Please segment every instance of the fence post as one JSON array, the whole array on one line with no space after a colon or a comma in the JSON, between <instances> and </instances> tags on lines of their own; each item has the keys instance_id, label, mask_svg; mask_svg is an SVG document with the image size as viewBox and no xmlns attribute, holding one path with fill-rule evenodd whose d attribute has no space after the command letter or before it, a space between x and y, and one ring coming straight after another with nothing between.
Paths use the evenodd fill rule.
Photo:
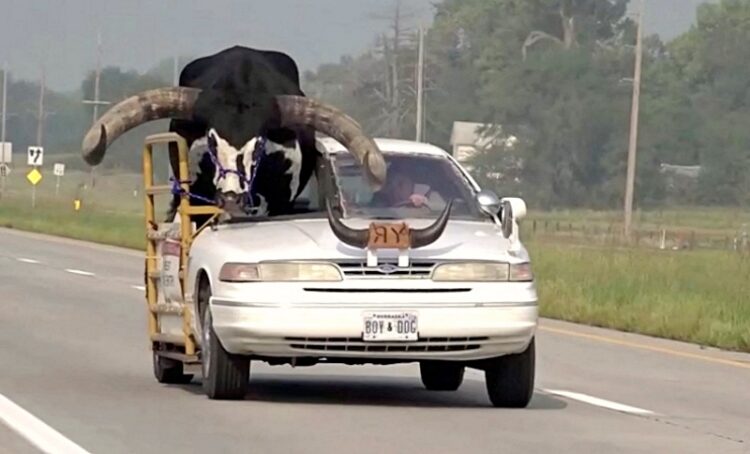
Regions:
<instances>
[{"instance_id":1,"label":"fence post","mask_svg":"<svg viewBox=\"0 0 750 454\"><path fill-rule=\"evenodd\" d=\"M537 223L536 218L534 221L533 219L532 225L533 233L536 233L537 229Z\"/></svg>"}]
</instances>

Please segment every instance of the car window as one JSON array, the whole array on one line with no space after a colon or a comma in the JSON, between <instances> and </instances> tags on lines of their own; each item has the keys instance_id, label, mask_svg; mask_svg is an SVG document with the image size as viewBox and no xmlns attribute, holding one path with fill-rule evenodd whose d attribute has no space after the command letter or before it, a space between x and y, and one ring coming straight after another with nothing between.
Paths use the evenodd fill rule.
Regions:
<instances>
[{"instance_id":1,"label":"car window","mask_svg":"<svg viewBox=\"0 0 750 454\"><path fill-rule=\"evenodd\" d=\"M450 160L440 157L425 155L407 155L384 152L389 175L382 189L375 191L365 179L360 166L349 153L338 153L331 158L341 201L347 217L390 218L418 217L434 218L444 209L449 200L453 200L452 217L468 217L483 220L474 201L474 191L459 170Z\"/></svg>"}]
</instances>

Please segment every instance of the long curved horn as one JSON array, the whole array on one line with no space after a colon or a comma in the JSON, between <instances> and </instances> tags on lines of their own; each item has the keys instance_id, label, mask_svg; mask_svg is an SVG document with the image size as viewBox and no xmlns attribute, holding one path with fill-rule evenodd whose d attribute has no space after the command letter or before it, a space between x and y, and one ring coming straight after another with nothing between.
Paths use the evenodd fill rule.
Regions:
<instances>
[{"instance_id":1,"label":"long curved horn","mask_svg":"<svg viewBox=\"0 0 750 454\"><path fill-rule=\"evenodd\" d=\"M351 246L363 249L367 247L369 240L369 229L354 229L349 227L342 223L338 217L334 215L330 202L326 200L327 217L331 228L335 236L341 241ZM443 233L447 225L450 216L453 200L450 200L436 221L428 227L421 229L410 229L410 247L413 249L424 247L436 241Z\"/></svg>"},{"instance_id":2,"label":"long curved horn","mask_svg":"<svg viewBox=\"0 0 750 454\"><path fill-rule=\"evenodd\" d=\"M362 248L363 249L367 247L369 236L369 229L353 229L345 225L333 212L330 201L326 200L327 215L330 227L337 238L344 243L354 247Z\"/></svg>"},{"instance_id":3,"label":"long curved horn","mask_svg":"<svg viewBox=\"0 0 750 454\"><path fill-rule=\"evenodd\" d=\"M287 95L275 97L279 108L282 126L289 126L298 125L311 126L341 143L345 148L352 152L364 169L367 178L373 188L377 190L384 184L386 176L386 166L384 158L374 141L363 132L359 124L353 119L337 108L307 97Z\"/></svg>"},{"instance_id":4,"label":"long curved horn","mask_svg":"<svg viewBox=\"0 0 750 454\"><path fill-rule=\"evenodd\" d=\"M450 200L437 220L431 225L422 229L410 229L410 238L411 248L418 248L426 246L436 241L443 233L447 225L450 216L453 200Z\"/></svg>"},{"instance_id":5,"label":"long curved horn","mask_svg":"<svg viewBox=\"0 0 750 454\"><path fill-rule=\"evenodd\" d=\"M189 119L200 90L192 88L180 87L166 87L143 92L122 101L107 111L89 130L85 136L82 145L82 152L84 160L91 165L97 165L102 161L107 147L122 134L137 126L150 121L167 118L178 118Z\"/></svg>"}]
</instances>

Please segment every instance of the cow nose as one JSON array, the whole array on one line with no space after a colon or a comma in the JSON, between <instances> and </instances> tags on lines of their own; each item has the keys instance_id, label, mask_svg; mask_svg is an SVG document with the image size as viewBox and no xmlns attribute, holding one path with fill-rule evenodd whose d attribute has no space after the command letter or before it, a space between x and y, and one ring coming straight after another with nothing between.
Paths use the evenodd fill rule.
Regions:
<instances>
[{"instance_id":1,"label":"cow nose","mask_svg":"<svg viewBox=\"0 0 750 454\"><path fill-rule=\"evenodd\" d=\"M227 192L223 192L219 193L218 201L220 207L231 214L237 214L241 212L241 208L240 203L241 199L240 195L232 191Z\"/></svg>"}]
</instances>

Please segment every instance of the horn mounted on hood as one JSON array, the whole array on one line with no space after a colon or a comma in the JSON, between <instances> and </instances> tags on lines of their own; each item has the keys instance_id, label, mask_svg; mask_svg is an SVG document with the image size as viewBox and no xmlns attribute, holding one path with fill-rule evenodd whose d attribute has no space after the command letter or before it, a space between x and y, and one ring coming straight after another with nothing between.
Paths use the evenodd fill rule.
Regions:
<instances>
[{"instance_id":1,"label":"horn mounted on hood","mask_svg":"<svg viewBox=\"0 0 750 454\"><path fill-rule=\"evenodd\" d=\"M103 160L107 147L122 134L144 123L155 120L168 118L189 120L193 118L193 108L201 93L200 89L184 87L166 87L143 92L122 101L107 111L89 130L85 136L82 145L82 156L89 165L97 165ZM304 96L280 95L275 97L281 126L309 126L331 137L339 142L352 153L362 166L369 182L374 188L379 189L385 181L386 167L384 158L374 141L364 133L357 122L337 108Z\"/></svg>"},{"instance_id":2,"label":"horn mounted on hood","mask_svg":"<svg viewBox=\"0 0 750 454\"><path fill-rule=\"evenodd\" d=\"M369 241L369 229L354 229L345 225L338 216L334 215L330 201L326 200L327 217L331 228L336 237L341 241L351 246L364 249L367 248ZM424 247L435 242L443 233L447 225L450 216L453 200L449 200L442 212L435 222L429 226L421 229L409 229L410 241L410 247L414 249Z\"/></svg>"}]
</instances>

